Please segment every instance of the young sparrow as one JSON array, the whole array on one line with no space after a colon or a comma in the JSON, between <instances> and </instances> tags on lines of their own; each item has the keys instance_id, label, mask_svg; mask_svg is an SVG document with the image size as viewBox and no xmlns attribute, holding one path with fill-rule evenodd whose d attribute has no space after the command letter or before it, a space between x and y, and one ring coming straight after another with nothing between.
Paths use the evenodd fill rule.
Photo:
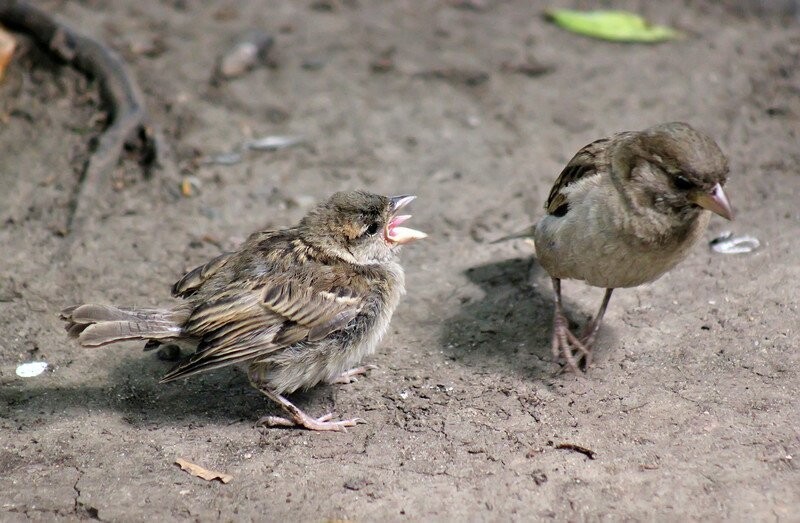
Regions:
<instances>
[{"instance_id":1,"label":"young sparrow","mask_svg":"<svg viewBox=\"0 0 800 523\"><path fill-rule=\"evenodd\" d=\"M360 191L336 193L305 216L296 227L253 233L238 251L223 254L188 273L173 286L172 295L186 300L172 309L146 309L90 304L67 308L61 313L68 331L82 346L95 347L124 340L139 339L150 340L145 348L153 348L162 343L176 342L195 347L195 352L182 361L160 381L166 382L235 363L249 363L248 377L252 385L283 408L289 417L264 416L258 423L268 426L300 426L313 430L343 430L360 422L359 418L331 422L331 413L314 420L283 396L322 382L335 382L365 371L361 368L349 370L374 350L387 328L399 300L404 293L404 273L397 256L400 245L426 237L425 233L401 226L410 216L396 214L416 197L412 196L385 197Z\"/></svg>"},{"instance_id":2,"label":"young sparrow","mask_svg":"<svg viewBox=\"0 0 800 523\"><path fill-rule=\"evenodd\" d=\"M684 123L673 122L657 125L639 132L622 132L594 142L581 149L565 167L553 186L546 203L546 216L528 230L510 237L533 237L539 262L552 278L555 296L555 311L552 344L554 358L562 354L571 370L577 371L580 359L586 367L591 363L592 345L614 288L636 286L653 281L684 259L705 230L711 211L729 220L733 219L733 211L723 189L728 173L727 160L713 139ZM563 278L583 280L590 285L607 289L598 312L579 337L570 332L561 301L560 283Z\"/></svg>"}]
</instances>

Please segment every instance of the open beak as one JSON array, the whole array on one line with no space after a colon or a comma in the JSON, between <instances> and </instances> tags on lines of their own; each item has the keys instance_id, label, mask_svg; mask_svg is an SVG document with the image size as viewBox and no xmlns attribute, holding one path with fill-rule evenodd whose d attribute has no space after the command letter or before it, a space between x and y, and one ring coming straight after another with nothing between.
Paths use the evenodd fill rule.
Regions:
<instances>
[{"instance_id":1,"label":"open beak","mask_svg":"<svg viewBox=\"0 0 800 523\"><path fill-rule=\"evenodd\" d=\"M728 199L719 183L714 186L711 192L707 193L703 192L696 192L690 196L690 200L699 206L715 213L729 220L733 220L733 211Z\"/></svg>"},{"instance_id":2,"label":"open beak","mask_svg":"<svg viewBox=\"0 0 800 523\"><path fill-rule=\"evenodd\" d=\"M390 198L390 208L391 216L384 230L385 240L391 244L401 245L416 240L426 238L427 234L417 230L399 226L404 222L411 218L411 215L397 215L398 211L407 205L417 197L413 195L404 195Z\"/></svg>"}]
</instances>

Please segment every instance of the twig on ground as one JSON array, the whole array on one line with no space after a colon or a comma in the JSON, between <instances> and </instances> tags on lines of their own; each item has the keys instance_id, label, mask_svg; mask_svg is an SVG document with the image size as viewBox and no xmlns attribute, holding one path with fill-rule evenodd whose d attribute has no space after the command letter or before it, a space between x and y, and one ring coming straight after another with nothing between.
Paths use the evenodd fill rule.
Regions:
<instances>
[{"instance_id":1,"label":"twig on ground","mask_svg":"<svg viewBox=\"0 0 800 523\"><path fill-rule=\"evenodd\" d=\"M98 81L101 94L110 116L108 126L100 136L97 145L81 175L78 185L71 199L65 233L80 228L89 208L97 201L99 181L117 164L126 143L139 153L139 162L146 169L156 165L165 152L160 134L147 125L143 95L124 62L116 52L97 40L81 34L59 21L46 12L23 0L0 0L0 21L7 26L28 34L41 46L68 64Z\"/></svg>"},{"instance_id":2,"label":"twig on ground","mask_svg":"<svg viewBox=\"0 0 800 523\"><path fill-rule=\"evenodd\" d=\"M556 445L555 449L569 450L583 454L589 458L589 459L594 460L596 456L595 451L575 444L569 443L563 443Z\"/></svg>"}]
</instances>

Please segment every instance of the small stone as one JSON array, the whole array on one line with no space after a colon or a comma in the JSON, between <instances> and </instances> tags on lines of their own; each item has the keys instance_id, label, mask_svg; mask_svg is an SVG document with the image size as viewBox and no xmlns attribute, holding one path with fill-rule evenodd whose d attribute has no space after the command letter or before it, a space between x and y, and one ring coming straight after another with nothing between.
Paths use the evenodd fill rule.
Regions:
<instances>
[{"instance_id":1,"label":"small stone","mask_svg":"<svg viewBox=\"0 0 800 523\"><path fill-rule=\"evenodd\" d=\"M168 344L170 345L165 345L159 348L157 352L157 356L159 360L172 362L177 361L181 359L181 351L179 346L174 344Z\"/></svg>"},{"instance_id":2,"label":"small stone","mask_svg":"<svg viewBox=\"0 0 800 523\"><path fill-rule=\"evenodd\" d=\"M358 491L365 487L368 483L366 479L362 478L352 478L344 482L344 488L348 490Z\"/></svg>"}]
</instances>

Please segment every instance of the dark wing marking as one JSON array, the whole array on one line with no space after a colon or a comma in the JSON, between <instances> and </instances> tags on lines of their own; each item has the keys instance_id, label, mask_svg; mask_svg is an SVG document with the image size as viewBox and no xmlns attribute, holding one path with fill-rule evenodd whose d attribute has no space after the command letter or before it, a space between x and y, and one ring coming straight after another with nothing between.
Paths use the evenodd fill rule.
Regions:
<instances>
[{"instance_id":1,"label":"dark wing marking","mask_svg":"<svg viewBox=\"0 0 800 523\"><path fill-rule=\"evenodd\" d=\"M235 252L227 252L218 256L205 264L198 267L189 272L173 285L172 292L172 296L185 298L194 294L202 285L206 281L212 276L232 258Z\"/></svg>"},{"instance_id":2,"label":"dark wing marking","mask_svg":"<svg viewBox=\"0 0 800 523\"><path fill-rule=\"evenodd\" d=\"M180 364L163 378L162 383L214 368L258 358L301 341L316 341L335 331L346 327L362 308L363 297L349 288L316 288L284 278L283 281L272 281L261 287L249 289L235 288L224 290L213 299L197 307L184 325L184 332L200 340L196 353Z\"/></svg>"},{"instance_id":3,"label":"dark wing marking","mask_svg":"<svg viewBox=\"0 0 800 523\"><path fill-rule=\"evenodd\" d=\"M605 138L596 141L582 148L568 163L562 171L550 191L545 207L548 214L559 217L565 215L568 211L568 203L566 195L563 191L569 185L581 179L592 175L602 170L607 161L607 145L611 138Z\"/></svg>"}]
</instances>

